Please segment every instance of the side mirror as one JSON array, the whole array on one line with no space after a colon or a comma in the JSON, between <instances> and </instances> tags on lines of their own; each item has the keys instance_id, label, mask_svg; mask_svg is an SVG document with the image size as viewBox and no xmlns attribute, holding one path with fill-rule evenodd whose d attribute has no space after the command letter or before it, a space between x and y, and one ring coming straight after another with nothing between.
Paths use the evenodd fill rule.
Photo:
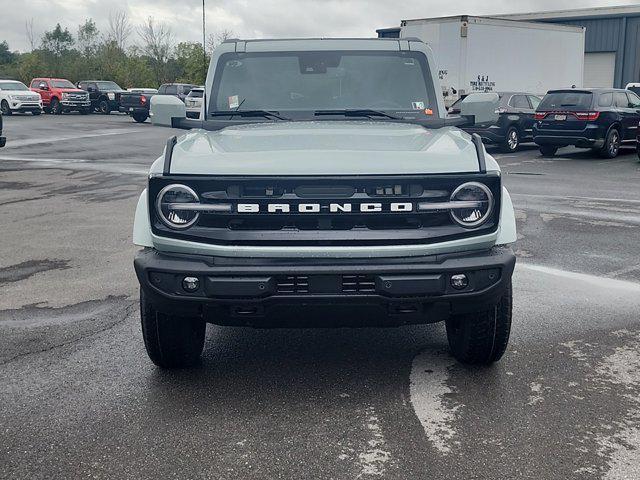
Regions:
<instances>
[{"instance_id":1,"label":"side mirror","mask_svg":"<svg viewBox=\"0 0 640 480\"><path fill-rule=\"evenodd\" d=\"M499 115L495 112L499 107L499 96L495 93L473 93L465 97L460 104L460 115L468 118L473 117L473 125L477 125L481 126L494 124L499 120Z\"/></svg>"},{"instance_id":2,"label":"side mirror","mask_svg":"<svg viewBox=\"0 0 640 480\"><path fill-rule=\"evenodd\" d=\"M150 113L151 123L154 125L173 127L173 119L182 119L186 118L186 106L180 99L174 96L164 95L154 95L150 101Z\"/></svg>"}]
</instances>

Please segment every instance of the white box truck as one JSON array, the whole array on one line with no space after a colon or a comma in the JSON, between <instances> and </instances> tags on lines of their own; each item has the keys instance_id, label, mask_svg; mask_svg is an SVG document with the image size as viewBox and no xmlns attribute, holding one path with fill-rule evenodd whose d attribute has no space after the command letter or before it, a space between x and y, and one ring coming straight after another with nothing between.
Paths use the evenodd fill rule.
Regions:
<instances>
[{"instance_id":1,"label":"white box truck","mask_svg":"<svg viewBox=\"0 0 640 480\"><path fill-rule=\"evenodd\" d=\"M521 91L541 95L553 88L582 87L584 63L585 28L545 23L526 22L483 17L457 16L430 19L402 20L400 38L417 38L427 43L434 51L446 105L450 105L460 97L473 92Z\"/></svg>"}]
</instances>

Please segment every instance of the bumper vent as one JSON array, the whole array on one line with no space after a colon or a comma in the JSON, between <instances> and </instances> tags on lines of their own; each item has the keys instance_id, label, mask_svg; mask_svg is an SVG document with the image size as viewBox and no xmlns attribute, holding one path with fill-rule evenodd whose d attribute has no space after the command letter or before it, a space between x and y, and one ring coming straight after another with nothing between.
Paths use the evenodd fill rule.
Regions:
<instances>
[{"instance_id":1,"label":"bumper vent","mask_svg":"<svg viewBox=\"0 0 640 480\"><path fill-rule=\"evenodd\" d=\"M308 276L303 276L298 275L294 276L281 276L277 278L277 294L304 294L309 293L309 280Z\"/></svg>"},{"instance_id":2,"label":"bumper vent","mask_svg":"<svg viewBox=\"0 0 640 480\"><path fill-rule=\"evenodd\" d=\"M342 293L375 293L375 278L371 275L343 275L342 280Z\"/></svg>"}]
</instances>

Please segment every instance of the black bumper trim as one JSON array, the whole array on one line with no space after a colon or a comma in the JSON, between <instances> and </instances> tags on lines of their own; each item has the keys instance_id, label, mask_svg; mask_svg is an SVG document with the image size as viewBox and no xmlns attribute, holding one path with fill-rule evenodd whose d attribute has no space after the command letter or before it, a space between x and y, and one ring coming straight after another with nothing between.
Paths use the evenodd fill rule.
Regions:
<instances>
[{"instance_id":1,"label":"black bumper trim","mask_svg":"<svg viewBox=\"0 0 640 480\"><path fill-rule=\"evenodd\" d=\"M202 316L209 322L225 325L302 326L299 321L320 312L334 319L332 326L353 323L354 315L367 322L379 313L394 324L428 323L444 320L451 314L471 312L489 308L497 303L510 282L515 264L515 256L509 247L496 247L490 250L461 255L443 255L409 263L387 259L377 262L373 259L366 264L342 262L315 264L313 260L297 261L286 264L234 264L211 257L163 254L151 249L139 251L133 263L141 287L157 310L169 314ZM451 274L465 273L469 279L469 287L456 291L450 284ZM196 292L188 293L181 288L184 276L197 276L201 284ZM338 320L338 312L346 309L352 312L350 321ZM291 321L288 314L296 315L298 320ZM354 275L359 278L358 285L354 287ZM299 290L291 285L304 285Z\"/></svg>"}]
</instances>

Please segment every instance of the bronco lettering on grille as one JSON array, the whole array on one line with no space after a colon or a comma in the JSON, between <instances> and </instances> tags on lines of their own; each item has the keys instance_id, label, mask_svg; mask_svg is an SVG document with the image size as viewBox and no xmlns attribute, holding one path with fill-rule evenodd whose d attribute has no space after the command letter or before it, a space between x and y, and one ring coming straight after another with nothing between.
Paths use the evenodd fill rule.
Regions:
<instances>
[{"instance_id":1,"label":"bronco lettering on grille","mask_svg":"<svg viewBox=\"0 0 640 480\"><path fill-rule=\"evenodd\" d=\"M365 213L399 213L414 212L414 203L406 202L384 203L362 203L358 204L346 203L331 203L327 204L313 203L287 204L289 203L270 203L265 205L245 203L237 205L237 213L271 213L275 214L290 213L321 213L323 210L332 213L350 213L354 212Z\"/></svg>"}]
</instances>

